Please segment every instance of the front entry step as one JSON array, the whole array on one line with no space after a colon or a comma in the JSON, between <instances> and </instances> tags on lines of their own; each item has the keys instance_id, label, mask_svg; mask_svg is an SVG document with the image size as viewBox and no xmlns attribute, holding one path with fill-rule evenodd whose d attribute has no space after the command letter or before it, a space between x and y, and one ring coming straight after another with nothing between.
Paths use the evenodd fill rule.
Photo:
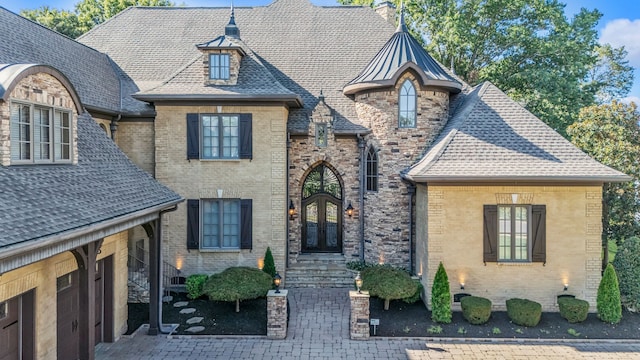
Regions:
<instances>
[{"instance_id":1,"label":"front entry step","mask_svg":"<svg viewBox=\"0 0 640 360\"><path fill-rule=\"evenodd\" d=\"M347 269L344 256L340 254L314 253L316 254L302 254L298 256L297 263L290 265L286 273L286 287L293 288L344 288L353 287L355 273Z\"/></svg>"}]
</instances>

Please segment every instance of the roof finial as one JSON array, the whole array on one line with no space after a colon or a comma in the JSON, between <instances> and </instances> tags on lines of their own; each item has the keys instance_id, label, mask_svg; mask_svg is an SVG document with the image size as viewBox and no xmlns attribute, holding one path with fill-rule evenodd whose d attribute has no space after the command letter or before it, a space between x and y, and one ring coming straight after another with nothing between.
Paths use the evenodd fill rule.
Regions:
<instances>
[{"instance_id":1,"label":"roof finial","mask_svg":"<svg viewBox=\"0 0 640 360\"><path fill-rule=\"evenodd\" d=\"M225 30L225 35L231 37L239 38L240 34L239 35L239 30L235 22L235 13L234 9L233 2L231 2L231 13L229 23L226 25Z\"/></svg>"},{"instance_id":2,"label":"roof finial","mask_svg":"<svg viewBox=\"0 0 640 360\"><path fill-rule=\"evenodd\" d=\"M396 32L409 32L405 23L404 12L404 4L403 0L401 0L400 17L398 25Z\"/></svg>"},{"instance_id":3,"label":"roof finial","mask_svg":"<svg viewBox=\"0 0 640 360\"><path fill-rule=\"evenodd\" d=\"M320 89L319 101L322 102L324 102L324 98L323 91L324 90Z\"/></svg>"}]
</instances>

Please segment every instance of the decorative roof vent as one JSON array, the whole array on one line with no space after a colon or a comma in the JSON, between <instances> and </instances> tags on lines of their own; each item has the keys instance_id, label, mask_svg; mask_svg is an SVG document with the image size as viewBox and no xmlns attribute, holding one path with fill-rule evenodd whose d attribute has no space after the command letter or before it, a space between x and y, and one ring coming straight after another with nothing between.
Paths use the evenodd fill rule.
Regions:
<instances>
[{"instance_id":1,"label":"decorative roof vent","mask_svg":"<svg viewBox=\"0 0 640 360\"><path fill-rule=\"evenodd\" d=\"M363 90L393 86L400 75L409 69L413 69L417 74L422 84L446 89L454 93L459 93L463 85L444 70L438 62L431 57L428 53L409 33L404 18L404 9L402 5L398 27L395 33L358 76L346 85L343 90L343 94L353 94Z\"/></svg>"},{"instance_id":2,"label":"decorative roof vent","mask_svg":"<svg viewBox=\"0 0 640 360\"><path fill-rule=\"evenodd\" d=\"M240 38L240 32L235 22L235 17L233 3L231 5L231 14L229 22L226 26L225 29L225 36L227 36L235 38Z\"/></svg>"}]
</instances>

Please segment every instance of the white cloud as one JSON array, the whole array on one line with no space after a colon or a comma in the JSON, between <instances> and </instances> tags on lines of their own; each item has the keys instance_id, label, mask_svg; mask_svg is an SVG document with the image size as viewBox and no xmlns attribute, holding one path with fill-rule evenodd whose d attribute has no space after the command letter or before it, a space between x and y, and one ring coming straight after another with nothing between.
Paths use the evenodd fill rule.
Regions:
<instances>
[{"instance_id":1,"label":"white cloud","mask_svg":"<svg viewBox=\"0 0 640 360\"><path fill-rule=\"evenodd\" d=\"M622 99L621 98L621 102L628 104L629 104L633 101L636 105L640 105L640 97L636 96L629 96Z\"/></svg>"},{"instance_id":2,"label":"white cloud","mask_svg":"<svg viewBox=\"0 0 640 360\"><path fill-rule=\"evenodd\" d=\"M628 52L628 56L629 64L634 67L640 67L640 19L631 20L629 19L616 19L607 23L601 32L600 39L600 43L608 43L615 47L625 46L625 48Z\"/></svg>"}]
</instances>

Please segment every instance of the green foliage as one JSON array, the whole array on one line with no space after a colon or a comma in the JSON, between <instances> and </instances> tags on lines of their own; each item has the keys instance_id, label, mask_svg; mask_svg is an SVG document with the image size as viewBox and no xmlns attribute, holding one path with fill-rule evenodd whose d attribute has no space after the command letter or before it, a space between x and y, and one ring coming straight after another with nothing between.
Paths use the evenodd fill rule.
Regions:
<instances>
[{"instance_id":1,"label":"green foliage","mask_svg":"<svg viewBox=\"0 0 640 360\"><path fill-rule=\"evenodd\" d=\"M346 268L352 270L357 271L361 271L371 266L367 263L361 260L357 260L355 261L351 261L346 263Z\"/></svg>"},{"instance_id":2,"label":"green foliage","mask_svg":"<svg viewBox=\"0 0 640 360\"><path fill-rule=\"evenodd\" d=\"M501 332L500 328L497 327L493 327L492 330L492 334L497 335L501 334Z\"/></svg>"},{"instance_id":3,"label":"green foliage","mask_svg":"<svg viewBox=\"0 0 640 360\"><path fill-rule=\"evenodd\" d=\"M431 334L441 334L443 330L443 328L439 325L431 325L427 330L428 333Z\"/></svg>"},{"instance_id":4,"label":"green foliage","mask_svg":"<svg viewBox=\"0 0 640 360\"><path fill-rule=\"evenodd\" d=\"M575 337L579 337L581 334L582 333L578 332L574 329L572 328L570 328L567 330L568 334L569 334Z\"/></svg>"},{"instance_id":5,"label":"green foliage","mask_svg":"<svg viewBox=\"0 0 640 360\"><path fill-rule=\"evenodd\" d=\"M570 323L577 323L585 321L587 318L589 308L589 304L587 301L570 297L559 297L558 300L560 315L564 318Z\"/></svg>"},{"instance_id":6,"label":"green foliage","mask_svg":"<svg viewBox=\"0 0 640 360\"><path fill-rule=\"evenodd\" d=\"M390 300L402 299L411 297L416 293L418 285L412 280L410 276L406 271L388 266L372 266L364 269L361 273L361 277L363 281L362 290L367 290L373 296L381 298L385 300L385 310L388 310Z\"/></svg>"},{"instance_id":7,"label":"green foliage","mask_svg":"<svg viewBox=\"0 0 640 360\"><path fill-rule=\"evenodd\" d=\"M635 104L625 104L614 101L610 104L588 107L581 110L577 122L569 127L567 131L573 143L598 161L632 177L633 181L622 183L613 183L605 185L603 196L605 204L603 238L603 245L607 245L607 240L612 240L619 244L624 239L640 233L640 223L636 217L637 210L640 205L640 194L635 184L640 180L640 163L636 160L640 158L640 128L638 124L639 113Z\"/></svg>"},{"instance_id":8,"label":"green foliage","mask_svg":"<svg viewBox=\"0 0 640 360\"><path fill-rule=\"evenodd\" d=\"M612 264L615 269L618 276L621 299L622 304L629 309L634 311L640 308L640 238L634 236L624 240L619 247Z\"/></svg>"},{"instance_id":9,"label":"green foliage","mask_svg":"<svg viewBox=\"0 0 640 360\"><path fill-rule=\"evenodd\" d=\"M264 272L256 268L242 267L233 267L227 269L220 273L212 275L204 284L203 292L212 300L217 301L236 302L236 312L239 312L239 301L253 299L265 296L272 286L272 278Z\"/></svg>"},{"instance_id":10,"label":"green foliage","mask_svg":"<svg viewBox=\"0 0 640 360\"><path fill-rule=\"evenodd\" d=\"M464 327L460 326L461 327L458 327L457 333L462 335L467 333L467 331Z\"/></svg>"},{"instance_id":11,"label":"green foliage","mask_svg":"<svg viewBox=\"0 0 640 360\"><path fill-rule=\"evenodd\" d=\"M122 11L131 6L175 6L175 4L168 0L82 0L75 4L75 11L60 10L46 6L33 10L21 10L21 15L55 31L57 31L72 38L76 38L90 30L95 26L102 23Z\"/></svg>"},{"instance_id":12,"label":"green foliage","mask_svg":"<svg viewBox=\"0 0 640 360\"><path fill-rule=\"evenodd\" d=\"M452 318L451 305L451 297L449 283L447 274L441 261L434 278L431 295L431 304L432 308L431 317L432 321L440 323L450 323Z\"/></svg>"},{"instance_id":13,"label":"green foliage","mask_svg":"<svg viewBox=\"0 0 640 360\"><path fill-rule=\"evenodd\" d=\"M506 301L507 313L512 322L518 325L530 327L536 326L540 321L542 310L541 304L527 299L512 298Z\"/></svg>"},{"instance_id":14,"label":"green foliage","mask_svg":"<svg viewBox=\"0 0 640 360\"><path fill-rule=\"evenodd\" d=\"M274 260L270 247L267 247L267 249L265 253L264 260L263 271L268 274L273 278L276 274L277 273Z\"/></svg>"},{"instance_id":15,"label":"green foliage","mask_svg":"<svg viewBox=\"0 0 640 360\"><path fill-rule=\"evenodd\" d=\"M597 307L598 317L604 322L616 324L622 319L622 311L620 293L617 275L614 268L611 264L607 264L605 271L599 285L597 296Z\"/></svg>"},{"instance_id":16,"label":"green foliage","mask_svg":"<svg viewBox=\"0 0 640 360\"><path fill-rule=\"evenodd\" d=\"M419 279L414 279L412 280L416 283L417 287L416 291L412 296L404 298L402 300L407 303L412 304L420 300L421 294L424 288L422 284Z\"/></svg>"},{"instance_id":17,"label":"green foliage","mask_svg":"<svg viewBox=\"0 0 640 360\"><path fill-rule=\"evenodd\" d=\"M492 304L490 300L485 298L473 296L466 296L460 300L463 316L469 323L476 325L485 324L489 319L491 314L491 310Z\"/></svg>"},{"instance_id":18,"label":"green foliage","mask_svg":"<svg viewBox=\"0 0 640 360\"><path fill-rule=\"evenodd\" d=\"M195 274L188 276L185 282L185 286L187 291L187 297L190 299L196 299L203 295L203 288L204 284L208 278L208 275L202 274Z\"/></svg>"}]
</instances>

